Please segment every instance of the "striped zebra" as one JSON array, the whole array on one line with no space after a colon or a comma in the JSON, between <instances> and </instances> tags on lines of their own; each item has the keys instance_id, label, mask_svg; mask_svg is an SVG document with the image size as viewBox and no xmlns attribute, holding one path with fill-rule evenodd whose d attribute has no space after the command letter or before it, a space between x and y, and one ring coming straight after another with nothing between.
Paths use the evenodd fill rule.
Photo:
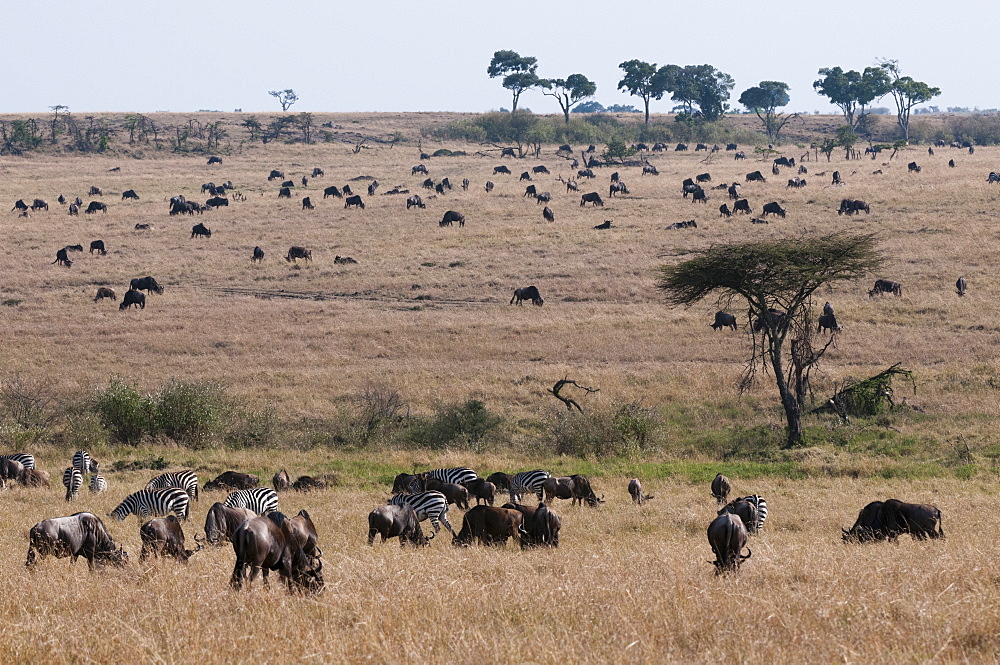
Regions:
<instances>
[{"instance_id":1,"label":"striped zebra","mask_svg":"<svg viewBox=\"0 0 1000 665\"><path fill-rule=\"evenodd\" d=\"M397 494L388 500L388 505L408 505L413 508L419 522L429 518L434 529L435 534L440 531L439 519L454 537L455 533L447 517L448 503L444 494L438 491L427 491L413 494Z\"/></svg>"},{"instance_id":2,"label":"striped zebra","mask_svg":"<svg viewBox=\"0 0 1000 665\"><path fill-rule=\"evenodd\" d=\"M753 532L758 533L762 531L767 515L767 507L765 499L757 495L752 495L750 496L742 497L740 500L746 501L755 506L757 513L757 522L756 527Z\"/></svg>"},{"instance_id":3,"label":"striped zebra","mask_svg":"<svg viewBox=\"0 0 1000 665\"><path fill-rule=\"evenodd\" d=\"M173 512L179 519L186 520L189 515L189 506L190 498L185 490L178 488L152 490L144 489L129 495L108 516L113 517L120 521L125 520L129 515L134 514L139 518L140 524L152 517L163 517Z\"/></svg>"},{"instance_id":4,"label":"striped zebra","mask_svg":"<svg viewBox=\"0 0 1000 665\"><path fill-rule=\"evenodd\" d=\"M147 484L145 489L164 489L173 487L184 489L192 500L198 501L199 497L199 490L198 488L199 480L197 476L193 471L187 470L165 473L154 478Z\"/></svg>"},{"instance_id":5,"label":"striped zebra","mask_svg":"<svg viewBox=\"0 0 1000 665\"><path fill-rule=\"evenodd\" d=\"M15 454L0 455L0 461L11 459L18 462L26 469L35 469L35 460L33 455L24 453L13 453Z\"/></svg>"},{"instance_id":6,"label":"striped zebra","mask_svg":"<svg viewBox=\"0 0 1000 665\"><path fill-rule=\"evenodd\" d=\"M107 482L103 475L95 473L91 477L89 485L89 490L93 493L99 493L107 490L108 486Z\"/></svg>"},{"instance_id":7,"label":"striped zebra","mask_svg":"<svg viewBox=\"0 0 1000 665\"><path fill-rule=\"evenodd\" d=\"M537 495L539 502L543 502L543 484L547 479L551 477L551 473L541 470L536 470L518 473L511 477L510 482L509 494L512 502L519 502L523 492L531 492Z\"/></svg>"},{"instance_id":8,"label":"striped zebra","mask_svg":"<svg viewBox=\"0 0 1000 665\"><path fill-rule=\"evenodd\" d=\"M478 479L478 475L474 470L464 467L455 467L451 468L434 469L419 475L439 480L446 483L464 485L468 482Z\"/></svg>"},{"instance_id":9,"label":"striped zebra","mask_svg":"<svg viewBox=\"0 0 1000 665\"><path fill-rule=\"evenodd\" d=\"M99 465L98 461L92 458L90 454L87 451L81 450L74 453L72 460L72 466L80 471L80 474L97 473Z\"/></svg>"},{"instance_id":10,"label":"striped zebra","mask_svg":"<svg viewBox=\"0 0 1000 665\"><path fill-rule=\"evenodd\" d=\"M265 487L257 487L253 488L236 490L229 494L223 504L224 506L246 508L253 511L260 516L278 510L278 495L273 489Z\"/></svg>"},{"instance_id":11,"label":"striped zebra","mask_svg":"<svg viewBox=\"0 0 1000 665\"><path fill-rule=\"evenodd\" d=\"M77 498L80 490L83 485L83 476L81 472L74 467L69 467L64 471L63 478L63 483L67 490L65 498L67 502Z\"/></svg>"}]
</instances>

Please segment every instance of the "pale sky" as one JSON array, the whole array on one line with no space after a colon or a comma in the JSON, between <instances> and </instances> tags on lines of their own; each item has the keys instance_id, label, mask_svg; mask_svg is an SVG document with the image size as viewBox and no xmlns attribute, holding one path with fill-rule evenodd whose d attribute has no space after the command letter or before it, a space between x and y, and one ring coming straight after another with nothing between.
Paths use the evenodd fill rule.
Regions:
<instances>
[{"instance_id":1,"label":"pale sky","mask_svg":"<svg viewBox=\"0 0 1000 665\"><path fill-rule=\"evenodd\" d=\"M699 2L596 0L467 0L377 0L347 3L330 0L147 0L0 0L5 29L0 45L0 112L47 113L50 106L64 104L73 112L234 111L273 112L281 109L267 91L292 87L301 98L291 111L483 111L511 106L510 94L485 72L494 51L508 49L539 58L539 76L556 79L581 72L597 84L597 102L641 106L641 100L616 91L622 61L638 59L663 65L711 64L735 78L730 104L737 109L740 92L764 80L781 80L791 85L789 111L837 111L811 88L820 67L862 70L880 58L898 59L903 73L943 90L931 105L1000 108L995 46L1000 29L1000 7L995 0L880 0L827 2L756 0ZM556 101L534 90L523 94L520 104L540 113L559 113ZM651 112L668 112L673 104L667 98L651 104ZM875 105L894 107L889 96Z\"/></svg>"}]
</instances>

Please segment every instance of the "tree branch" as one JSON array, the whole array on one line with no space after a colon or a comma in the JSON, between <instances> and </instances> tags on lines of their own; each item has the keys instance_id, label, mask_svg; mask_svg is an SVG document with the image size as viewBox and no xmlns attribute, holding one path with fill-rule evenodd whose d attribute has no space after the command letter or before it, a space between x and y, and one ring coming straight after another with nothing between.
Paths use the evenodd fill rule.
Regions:
<instances>
[{"instance_id":1,"label":"tree branch","mask_svg":"<svg viewBox=\"0 0 1000 665\"><path fill-rule=\"evenodd\" d=\"M586 394L599 392L599 388L592 388L581 385L574 380L569 380L568 377L556 382L552 388L548 390L552 395L564 403L568 410L572 411L574 407L582 414L583 412L579 404L572 398L561 395L560 392L565 385L569 384L586 391Z\"/></svg>"}]
</instances>

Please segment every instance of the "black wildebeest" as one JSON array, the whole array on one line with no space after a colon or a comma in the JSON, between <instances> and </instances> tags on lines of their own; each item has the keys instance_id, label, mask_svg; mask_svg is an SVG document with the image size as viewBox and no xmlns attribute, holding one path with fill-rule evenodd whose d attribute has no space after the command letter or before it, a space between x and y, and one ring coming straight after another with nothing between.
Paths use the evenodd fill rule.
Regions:
<instances>
[{"instance_id":1,"label":"black wildebeest","mask_svg":"<svg viewBox=\"0 0 1000 665\"><path fill-rule=\"evenodd\" d=\"M94 298L95 302L103 299L108 298L114 301L117 301L117 296L115 290L111 288L107 287L99 287Z\"/></svg>"},{"instance_id":2,"label":"black wildebeest","mask_svg":"<svg viewBox=\"0 0 1000 665\"><path fill-rule=\"evenodd\" d=\"M282 171L276 170L272 170L267 178L269 182L278 179L284 180L285 175Z\"/></svg>"},{"instance_id":3,"label":"black wildebeest","mask_svg":"<svg viewBox=\"0 0 1000 665\"><path fill-rule=\"evenodd\" d=\"M843 199L838 210L838 214L845 214L850 215L858 213L863 210L866 214L870 214L870 205L866 202L861 200Z\"/></svg>"},{"instance_id":4,"label":"black wildebeest","mask_svg":"<svg viewBox=\"0 0 1000 665\"><path fill-rule=\"evenodd\" d=\"M711 483L711 490L713 497L715 497L718 503L724 503L726 500L731 489L731 483L729 479L721 473L718 473ZM734 330L736 329L735 320L733 316L732 326Z\"/></svg>"},{"instance_id":5,"label":"black wildebeest","mask_svg":"<svg viewBox=\"0 0 1000 665\"><path fill-rule=\"evenodd\" d=\"M360 195L354 195L348 197L345 201L345 208L356 207L361 209L365 209L365 205Z\"/></svg>"},{"instance_id":6,"label":"black wildebeest","mask_svg":"<svg viewBox=\"0 0 1000 665\"><path fill-rule=\"evenodd\" d=\"M444 215L442 219L439 223L439 226L452 226L454 222L458 222L460 227L464 227L465 221L465 216L456 211L448 210Z\"/></svg>"},{"instance_id":7,"label":"black wildebeest","mask_svg":"<svg viewBox=\"0 0 1000 665\"><path fill-rule=\"evenodd\" d=\"M653 176L659 175L657 168L653 165L648 163L643 165L641 175L655 175Z\"/></svg>"},{"instance_id":8,"label":"black wildebeest","mask_svg":"<svg viewBox=\"0 0 1000 665\"><path fill-rule=\"evenodd\" d=\"M917 173L921 172L921 167L915 162L911 162L907 165L908 171L909 172L917 172Z\"/></svg>"},{"instance_id":9,"label":"black wildebeest","mask_svg":"<svg viewBox=\"0 0 1000 665\"><path fill-rule=\"evenodd\" d=\"M298 258L310 261L312 260L311 250L298 246L291 246L288 251L285 258L286 262L290 262L294 261L297 263Z\"/></svg>"},{"instance_id":10,"label":"black wildebeest","mask_svg":"<svg viewBox=\"0 0 1000 665\"><path fill-rule=\"evenodd\" d=\"M585 206L586 203L591 203L594 207L599 206L603 207L604 203L603 201L597 192L593 192L582 195L581 200L581 207Z\"/></svg>"},{"instance_id":11,"label":"black wildebeest","mask_svg":"<svg viewBox=\"0 0 1000 665\"><path fill-rule=\"evenodd\" d=\"M544 502L533 508L517 504L504 504L508 509L512 507L522 514L522 523L519 529L520 544L522 549L527 549L533 547L558 547L559 535L561 528L561 521L557 514L550 510Z\"/></svg>"},{"instance_id":12,"label":"black wildebeest","mask_svg":"<svg viewBox=\"0 0 1000 665\"><path fill-rule=\"evenodd\" d=\"M343 185L342 190L343 194L347 196L353 196L353 192L350 187L349 185Z\"/></svg>"},{"instance_id":13,"label":"black wildebeest","mask_svg":"<svg viewBox=\"0 0 1000 665\"><path fill-rule=\"evenodd\" d=\"M412 207L417 207L421 209L426 207L422 199L419 195L414 194L407 198L406 203L406 207L408 211Z\"/></svg>"},{"instance_id":14,"label":"black wildebeest","mask_svg":"<svg viewBox=\"0 0 1000 665\"><path fill-rule=\"evenodd\" d=\"M140 534L142 545L140 556L140 561L145 560L151 553L154 557L165 556L174 556L177 561L186 563L190 556L202 548L200 542L195 550L185 550L185 539L180 522L175 515L169 515L164 518L154 518L149 520L140 527Z\"/></svg>"},{"instance_id":15,"label":"black wildebeest","mask_svg":"<svg viewBox=\"0 0 1000 665\"><path fill-rule=\"evenodd\" d=\"M841 330L841 328L838 323L834 314L830 313L831 314L824 314L819 316L818 321L818 328L817 332L821 332L828 329L831 332L837 332Z\"/></svg>"},{"instance_id":16,"label":"black wildebeest","mask_svg":"<svg viewBox=\"0 0 1000 665\"><path fill-rule=\"evenodd\" d=\"M519 181L528 180L528 181L532 180L531 174L529 172L525 171L520 175L519 180Z\"/></svg>"},{"instance_id":17,"label":"black wildebeest","mask_svg":"<svg viewBox=\"0 0 1000 665\"><path fill-rule=\"evenodd\" d=\"M509 304L522 305L524 300L530 300L534 306L542 306L544 302L536 286L533 285L514 289L513 296Z\"/></svg>"},{"instance_id":18,"label":"black wildebeest","mask_svg":"<svg viewBox=\"0 0 1000 665\"><path fill-rule=\"evenodd\" d=\"M89 195L94 196L102 196L103 192L101 188L95 186L91 186L89 190Z\"/></svg>"},{"instance_id":19,"label":"black wildebeest","mask_svg":"<svg viewBox=\"0 0 1000 665\"><path fill-rule=\"evenodd\" d=\"M56 259L51 264L57 264L64 265L71 268L72 262L68 257L68 251L65 247L58 250L56 255Z\"/></svg>"},{"instance_id":20,"label":"black wildebeest","mask_svg":"<svg viewBox=\"0 0 1000 665\"><path fill-rule=\"evenodd\" d=\"M533 184L526 187L523 197L527 197L529 196L534 197L537 195L537 191L536 186Z\"/></svg>"},{"instance_id":21,"label":"black wildebeest","mask_svg":"<svg viewBox=\"0 0 1000 665\"><path fill-rule=\"evenodd\" d=\"M746 159L746 155L743 151L739 151L734 154L734 160L744 160Z\"/></svg>"},{"instance_id":22,"label":"black wildebeest","mask_svg":"<svg viewBox=\"0 0 1000 665\"><path fill-rule=\"evenodd\" d=\"M421 164L411 167L411 175L423 174L426 175L429 173L425 165Z\"/></svg>"},{"instance_id":23,"label":"black wildebeest","mask_svg":"<svg viewBox=\"0 0 1000 665\"><path fill-rule=\"evenodd\" d=\"M324 176L325 174L323 169L318 167L314 167L311 173L311 177L315 178L318 177Z\"/></svg>"},{"instance_id":24,"label":"black wildebeest","mask_svg":"<svg viewBox=\"0 0 1000 665\"><path fill-rule=\"evenodd\" d=\"M806 180L796 176L788 180L787 187L790 188L800 188L806 186L807 182Z\"/></svg>"},{"instance_id":25,"label":"black wildebeest","mask_svg":"<svg viewBox=\"0 0 1000 665\"><path fill-rule=\"evenodd\" d=\"M550 222L554 222L555 220L554 214L552 210L547 206L543 208L543 220Z\"/></svg>"},{"instance_id":26,"label":"black wildebeest","mask_svg":"<svg viewBox=\"0 0 1000 665\"><path fill-rule=\"evenodd\" d=\"M264 258L264 251L259 246L255 246L252 254L251 261L252 263L257 262L262 262Z\"/></svg>"},{"instance_id":27,"label":"black wildebeest","mask_svg":"<svg viewBox=\"0 0 1000 665\"><path fill-rule=\"evenodd\" d=\"M93 569L96 563L108 563L122 567L127 561L127 555L122 548L117 548L114 542L100 518L91 513L82 512L66 517L60 517L44 520L34 525L29 532L30 543L26 563L26 567L32 567L38 559L50 555L59 558L70 557L74 564L79 556L86 557L89 567Z\"/></svg>"},{"instance_id":28,"label":"black wildebeest","mask_svg":"<svg viewBox=\"0 0 1000 665\"><path fill-rule=\"evenodd\" d=\"M550 174L550 172L544 165L540 165L532 168L532 173L537 174Z\"/></svg>"},{"instance_id":29,"label":"black wildebeest","mask_svg":"<svg viewBox=\"0 0 1000 665\"><path fill-rule=\"evenodd\" d=\"M885 293L891 293L896 296L901 296L901 285L898 283L890 280L882 279L878 279L868 294L870 298Z\"/></svg>"},{"instance_id":30,"label":"black wildebeest","mask_svg":"<svg viewBox=\"0 0 1000 665\"><path fill-rule=\"evenodd\" d=\"M707 194L703 189L699 187L692 195L692 203L707 203Z\"/></svg>"},{"instance_id":31,"label":"black wildebeest","mask_svg":"<svg viewBox=\"0 0 1000 665\"><path fill-rule=\"evenodd\" d=\"M755 171L746 174L745 179L746 182L766 182L765 178L760 171Z\"/></svg>"},{"instance_id":32,"label":"black wildebeest","mask_svg":"<svg viewBox=\"0 0 1000 665\"><path fill-rule=\"evenodd\" d=\"M763 205L763 216L765 217L769 214L774 214L782 218L786 217L786 211L776 202L771 202Z\"/></svg>"},{"instance_id":33,"label":"black wildebeest","mask_svg":"<svg viewBox=\"0 0 1000 665\"><path fill-rule=\"evenodd\" d=\"M613 197L617 194L630 194L629 190L624 182L612 182L609 187L609 197Z\"/></svg>"},{"instance_id":34,"label":"black wildebeest","mask_svg":"<svg viewBox=\"0 0 1000 665\"><path fill-rule=\"evenodd\" d=\"M210 238L212 234L211 230L205 226L201 222L192 227L191 238L199 237L203 237Z\"/></svg>"},{"instance_id":35,"label":"black wildebeest","mask_svg":"<svg viewBox=\"0 0 1000 665\"><path fill-rule=\"evenodd\" d=\"M695 180L699 183L707 182L711 182L711 175L708 173L704 173L696 176Z\"/></svg>"},{"instance_id":36,"label":"black wildebeest","mask_svg":"<svg viewBox=\"0 0 1000 665\"><path fill-rule=\"evenodd\" d=\"M400 541L400 546L404 547L408 544L416 547L427 545L430 539L434 537L433 532L430 538L425 537L422 531L414 509L408 504L402 505L391 505L381 506L371 511L368 517L369 526L368 537L368 545L373 545L376 536L380 536L384 544L389 538L398 537Z\"/></svg>"},{"instance_id":37,"label":"black wildebeest","mask_svg":"<svg viewBox=\"0 0 1000 665\"><path fill-rule=\"evenodd\" d=\"M137 290L129 289L124 295L118 310L122 311L134 305L141 309L145 308L146 295Z\"/></svg>"},{"instance_id":38,"label":"black wildebeest","mask_svg":"<svg viewBox=\"0 0 1000 665\"><path fill-rule=\"evenodd\" d=\"M629 482L628 487L628 491L634 503L641 504L648 500L655 498L653 495L644 494L643 488L641 482L638 478L632 478Z\"/></svg>"},{"instance_id":39,"label":"black wildebeest","mask_svg":"<svg viewBox=\"0 0 1000 665\"><path fill-rule=\"evenodd\" d=\"M367 192L369 196L374 196L376 191L379 186L378 180L374 180L369 184Z\"/></svg>"},{"instance_id":40,"label":"black wildebeest","mask_svg":"<svg viewBox=\"0 0 1000 665\"><path fill-rule=\"evenodd\" d=\"M844 529L842 537L845 542L864 542L884 540L894 541L902 534L909 533L912 538L922 540L929 538L945 538L941 525L941 512L936 506L928 504L916 504L903 502L895 499L890 499L884 502L880 501L871 502L861 510L855 523L849 531Z\"/></svg>"},{"instance_id":41,"label":"black wildebeest","mask_svg":"<svg viewBox=\"0 0 1000 665\"><path fill-rule=\"evenodd\" d=\"M145 224L141 223L137 223L134 227L134 231L140 231L153 230L154 228L152 224L145 223Z\"/></svg>"},{"instance_id":42,"label":"black wildebeest","mask_svg":"<svg viewBox=\"0 0 1000 665\"><path fill-rule=\"evenodd\" d=\"M90 214L100 211L104 212L106 214L107 210L107 206L105 203L97 201L91 201L85 210L85 213Z\"/></svg>"},{"instance_id":43,"label":"black wildebeest","mask_svg":"<svg viewBox=\"0 0 1000 665\"><path fill-rule=\"evenodd\" d=\"M221 207L228 207L230 201L226 198L217 196L207 200L206 205L212 208Z\"/></svg>"},{"instance_id":44,"label":"black wildebeest","mask_svg":"<svg viewBox=\"0 0 1000 665\"><path fill-rule=\"evenodd\" d=\"M674 150L677 151L686 151L688 150L688 146L686 144L682 143L678 143L675 148Z\"/></svg>"},{"instance_id":45,"label":"black wildebeest","mask_svg":"<svg viewBox=\"0 0 1000 665\"><path fill-rule=\"evenodd\" d=\"M333 196L337 198L342 198L343 196L340 190L335 186L331 186L324 189L324 199L330 196Z\"/></svg>"},{"instance_id":46,"label":"black wildebeest","mask_svg":"<svg viewBox=\"0 0 1000 665\"><path fill-rule=\"evenodd\" d=\"M230 583L233 588L238 590L251 585L260 572L266 585L269 571L276 570L291 592L318 592L323 588L322 563L320 556L308 556L290 528L288 521L283 515L275 511L264 517L255 517L241 524L234 533L232 539L236 560Z\"/></svg>"},{"instance_id":47,"label":"black wildebeest","mask_svg":"<svg viewBox=\"0 0 1000 665\"><path fill-rule=\"evenodd\" d=\"M738 498L719 509L717 514L721 515L729 513L738 516L749 533L756 533L758 528L758 515L756 506L752 503L742 498Z\"/></svg>"},{"instance_id":48,"label":"black wildebeest","mask_svg":"<svg viewBox=\"0 0 1000 665\"><path fill-rule=\"evenodd\" d=\"M158 284L154 278L150 276L147 276L142 278L135 278L130 281L130 288L133 290L142 291L146 291L150 294L154 292L158 294L163 294L163 288Z\"/></svg>"},{"instance_id":49,"label":"black wildebeest","mask_svg":"<svg viewBox=\"0 0 1000 665\"><path fill-rule=\"evenodd\" d=\"M727 188L728 195L731 200L735 200L739 199L740 195L740 183L735 182Z\"/></svg>"},{"instance_id":50,"label":"black wildebeest","mask_svg":"<svg viewBox=\"0 0 1000 665\"><path fill-rule=\"evenodd\" d=\"M304 197L302 201L302 209L309 209L311 210L315 208L312 202L310 197Z\"/></svg>"},{"instance_id":51,"label":"black wildebeest","mask_svg":"<svg viewBox=\"0 0 1000 665\"><path fill-rule=\"evenodd\" d=\"M795 166L795 159L793 158L780 157L773 160L773 164L778 166L793 167Z\"/></svg>"},{"instance_id":52,"label":"black wildebeest","mask_svg":"<svg viewBox=\"0 0 1000 665\"><path fill-rule=\"evenodd\" d=\"M420 474L425 491L437 491L443 494L449 504L454 504L458 507L468 511L469 508L469 492L464 486L453 483L446 483L434 478L429 477L425 474Z\"/></svg>"},{"instance_id":53,"label":"black wildebeest","mask_svg":"<svg viewBox=\"0 0 1000 665\"><path fill-rule=\"evenodd\" d=\"M278 198L291 198L291 189L288 187L281 187L278 194Z\"/></svg>"},{"instance_id":54,"label":"black wildebeest","mask_svg":"<svg viewBox=\"0 0 1000 665\"><path fill-rule=\"evenodd\" d=\"M221 157L215 156L213 155L208 158L207 165L220 164L224 163Z\"/></svg>"},{"instance_id":55,"label":"black wildebeest","mask_svg":"<svg viewBox=\"0 0 1000 665\"><path fill-rule=\"evenodd\" d=\"M462 187L463 191L467 191L471 183L471 181L467 178L463 178L462 183Z\"/></svg>"},{"instance_id":56,"label":"black wildebeest","mask_svg":"<svg viewBox=\"0 0 1000 665\"><path fill-rule=\"evenodd\" d=\"M748 537L747 529L739 517L729 512L716 517L708 527L707 534L710 545L716 557L713 563L716 567L716 574L738 571L741 563L753 554L748 548L748 555L741 555L741 551L746 546Z\"/></svg>"},{"instance_id":57,"label":"black wildebeest","mask_svg":"<svg viewBox=\"0 0 1000 665\"><path fill-rule=\"evenodd\" d=\"M130 189L122 192L122 201L127 199L132 200L139 200L140 198L134 190Z\"/></svg>"},{"instance_id":58,"label":"black wildebeest","mask_svg":"<svg viewBox=\"0 0 1000 665\"><path fill-rule=\"evenodd\" d=\"M233 471L226 471L204 485L203 490L207 491L220 490L228 491L240 489L251 489L259 486L259 480L257 476Z\"/></svg>"},{"instance_id":59,"label":"black wildebeest","mask_svg":"<svg viewBox=\"0 0 1000 665\"><path fill-rule=\"evenodd\" d=\"M732 328L733 331L737 330L737 321L735 315L722 311L718 311L715 313L714 322L710 326L716 331L724 327Z\"/></svg>"},{"instance_id":60,"label":"black wildebeest","mask_svg":"<svg viewBox=\"0 0 1000 665\"><path fill-rule=\"evenodd\" d=\"M551 192L541 192L536 195L536 204L547 203L551 201Z\"/></svg>"},{"instance_id":61,"label":"black wildebeest","mask_svg":"<svg viewBox=\"0 0 1000 665\"><path fill-rule=\"evenodd\" d=\"M92 255L96 251L101 255L107 255L105 244L102 240L93 240L90 244L89 250Z\"/></svg>"},{"instance_id":62,"label":"black wildebeest","mask_svg":"<svg viewBox=\"0 0 1000 665\"><path fill-rule=\"evenodd\" d=\"M516 157L516 150L512 147L507 147L502 149L501 153L501 157Z\"/></svg>"},{"instance_id":63,"label":"black wildebeest","mask_svg":"<svg viewBox=\"0 0 1000 665\"><path fill-rule=\"evenodd\" d=\"M504 165L499 165L494 168L493 173L494 175L501 174L505 174L510 175L511 173L510 169Z\"/></svg>"},{"instance_id":64,"label":"black wildebeest","mask_svg":"<svg viewBox=\"0 0 1000 665\"><path fill-rule=\"evenodd\" d=\"M35 198L30 207L31 211L33 212L44 209L48 212L49 208L47 201L40 199Z\"/></svg>"},{"instance_id":65,"label":"black wildebeest","mask_svg":"<svg viewBox=\"0 0 1000 665\"><path fill-rule=\"evenodd\" d=\"M71 203L68 208L68 214L72 216L78 216L79 212L79 206L75 203Z\"/></svg>"},{"instance_id":66,"label":"black wildebeest","mask_svg":"<svg viewBox=\"0 0 1000 665\"><path fill-rule=\"evenodd\" d=\"M477 505L469 510L463 518L463 523L460 532L453 537L453 545L458 546L470 546L475 539L484 545L504 546L510 537L518 539L523 519L522 513L518 510L481 505Z\"/></svg>"},{"instance_id":67,"label":"black wildebeest","mask_svg":"<svg viewBox=\"0 0 1000 665\"><path fill-rule=\"evenodd\" d=\"M434 189L435 185L432 179L428 178L423 181L422 186L423 188L428 189Z\"/></svg>"},{"instance_id":68,"label":"black wildebeest","mask_svg":"<svg viewBox=\"0 0 1000 665\"><path fill-rule=\"evenodd\" d=\"M752 210L747 199L740 199L735 201L733 209L733 213L740 213L751 214Z\"/></svg>"},{"instance_id":69,"label":"black wildebeest","mask_svg":"<svg viewBox=\"0 0 1000 665\"><path fill-rule=\"evenodd\" d=\"M724 204L720 205L719 212L720 210L720 216L727 218L731 217L732 213L728 207L728 205L724 203Z\"/></svg>"},{"instance_id":70,"label":"black wildebeest","mask_svg":"<svg viewBox=\"0 0 1000 665\"><path fill-rule=\"evenodd\" d=\"M967 288L967 283L964 277L959 277L956 283L956 291L958 296L964 296L966 292Z\"/></svg>"}]
</instances>

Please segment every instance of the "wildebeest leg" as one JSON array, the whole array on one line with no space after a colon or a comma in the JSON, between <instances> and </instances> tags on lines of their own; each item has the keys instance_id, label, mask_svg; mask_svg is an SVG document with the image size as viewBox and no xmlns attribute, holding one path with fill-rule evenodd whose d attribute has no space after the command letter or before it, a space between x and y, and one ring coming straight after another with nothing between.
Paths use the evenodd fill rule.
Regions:
<instances>
[{"instance_id":1,"label":"wildebeest leg","mask_svg":"<svg viewBox=\"0 0 1000 665\"><path fill-rule=\"evenodd\" d=\"M262 567L254 566L251 570L251 583L256 576L256 572L260 570L264 587L269 589L269 574L270 570L266 567Z\"/></svg>"},{"instance_id":2,"label":"wildebeest leg","mask_svg":"<svg viewBox=\"0 0 1000 665\"><path fill-rule=\"evenodd\" d=\"M242 588L246 575L246 565L244 561L238 558L237 558L231 578L230 584L233 589L238 591Z\"/></svg>"}]
</instances>

